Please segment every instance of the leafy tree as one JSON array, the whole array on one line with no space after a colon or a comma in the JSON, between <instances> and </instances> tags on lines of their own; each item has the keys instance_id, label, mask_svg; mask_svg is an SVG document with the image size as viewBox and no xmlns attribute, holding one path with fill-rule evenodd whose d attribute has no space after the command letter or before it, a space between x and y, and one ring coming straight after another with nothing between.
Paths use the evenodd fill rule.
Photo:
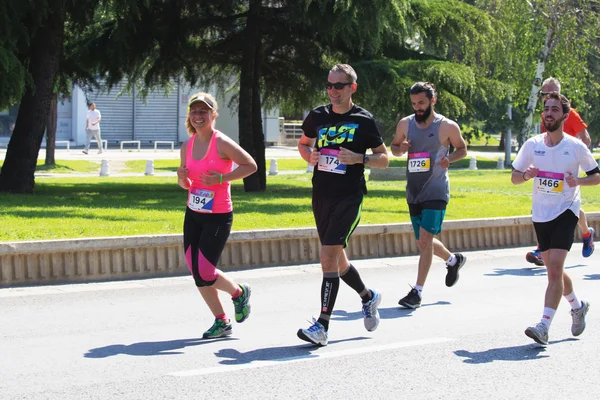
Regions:
<instances>
[{"instance_id":1,"label":"leafy tree","mask_svg":"<svg viewBox=\"0 0 600 400\"><path fill-rule=\"evenodd\" d=\"M14 21L9 21L12 38L20 38L19 42L10 49L13 71L22 71L26 68L28 76L17 84L25 86L14 130L9 143L4 163L0 175L0 190L21 193L31 193L34 185L34 174L39 150L46 122L44 118L47 114L58 69L60 54L62 53L66 7L67 0L46 0L48 1L27 2L28 8L17 7L9 10L9 16L19 18ZM11 102L20 92L20 86L5 88L1 89L11 93L7 97ZM25 79L31 79L30 84L26 85Z\"/></svg>"},{"instance_id":2,"label":"leafy tree","mask_svg":"<svg viewBox=\"0 0 600 400\"><path fill-rule=\"evenodd\" d=\"M262 105L273 106L286 97L304 104L314 97L315 88L321 89L327 69L340 54L339 48L352 48L355 54L375 53L383 42L383 35L391 21L400 21L403 1L373 0L320 1L310 0L191 2L181 0L172 2L152 1L137 1L135 7L124 8L117 14L108 15L95 32L91 31L80 40L81 59L90 63L86 68L95 66L101 75L106 76L109 86L127 77L131 84L143 83L146 88L157 86L168 87L171 77L182 76L193 85L215 83L222 88L239 87L239 96L234 99L238 106L240 143L257 161L258 172L244 179L245 191L262 191L266 186L265 150L261 114Z\"/></svg>"},{"instance_id":3,"label":"leafy tree","mask_svg":"<svg viewBox=\"0 0 600 400\"><path fill-rule=\"evenodd\" d=\"M598 5L597 0L532 0L528 1L514 0L495 1L491 0L476 1L478 6L484 8L493 16L504 23L512 34L507 39L508 45L506 51L499 55L505 62L498 63L498 78L513 85L512 99L516 108L521 110L523 115L522 128L518 135L519 146L523 143L531 132L542 80L547 76L556 76L562 82L565 94L585 108L585 88L590 74L589 54L598 54L595 35L599 28Z\"/></svg>"},{"instance_id":4,"label":"leafy tree","mask_svg":"<svg viewBox=\"0 0 600 400\"><path fill-rule=\"evenodd\" d=\"M85 29L98 3L81 0L6 0L0 7L0 16L2 35L0 41L0 63L6 67L7 79L0 79L0 109L21 102L14 130L9 143L4 163L0 172L0 191L23 193L32 193L34 186L34 175L41 143L46 126L49 109L55 110L57 105L51 106L55 94L61 90L66 92L70 82L74 80L81 83L89 82L89 73L83 75L68 58L65 45L70 37Z\"/></svg>"}]
</instances>

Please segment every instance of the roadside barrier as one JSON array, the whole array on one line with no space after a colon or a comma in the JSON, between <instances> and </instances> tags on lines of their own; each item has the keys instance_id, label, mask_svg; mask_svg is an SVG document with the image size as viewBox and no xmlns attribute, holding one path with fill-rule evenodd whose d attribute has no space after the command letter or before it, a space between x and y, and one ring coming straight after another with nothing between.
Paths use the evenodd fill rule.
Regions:
<instances>
[{"instance_id":1,"label":"roadside barrier","mask_svg":"<svg viewBox=\"0 0 600 400\"><path fill-rule=\"evenodd\" d=\"M27 286L45 284L134 279L189 274L183 251L182 234L119 237L0 243L0 287ZM219 263L219 268L226 270L236 270L260 267L319 263L320 246L316 228L233 231ZM536 242L530 216L446 221L440 238L451 251L462 251L509 247L534 246ZM347 251L350 259L402 256L418 254L411 223L359 226L351 238ZM600 212L587 213L588 224L600 232ZM576 229L576 240L581 241L580 230Z\"/></svg>"}]
</instances>

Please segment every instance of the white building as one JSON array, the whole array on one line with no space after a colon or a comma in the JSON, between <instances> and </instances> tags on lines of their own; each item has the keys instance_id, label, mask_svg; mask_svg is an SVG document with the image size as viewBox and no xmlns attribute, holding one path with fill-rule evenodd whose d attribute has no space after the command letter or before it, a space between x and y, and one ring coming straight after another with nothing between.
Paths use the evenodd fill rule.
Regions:
<instances>
[{"instance_id":1,"label":"white building","mask_svg":"<svg viewBox=\"0 0 600 400\"><path fill-rule=\"evenodd\" d=\"M71 98L59 99L57 114L58 119L57 124L56 140L68 140L71 146L83 146L86 140L85 123L89 102L94 102L103 117L100 124L102 140L107 140L110 147L126 140L140 140L142 145L151 145L155 140L172 141L177 145L189 137L185 126L188 98L201 90L215 94L216 90L203 90L182 84L175 84L171 92L167 95L160 91L151 92L145 100L139 99L136 91L120 95L125 83L121 83L115 86L110 92L102 91L90 93L88 99L80 88L74 86ZM219 116L216 123L216 128L239 142L238 116L237 111L228 107L230 97L216 96L219 107ZM275 144L279 143L279 110L263 111L263 128L266 143ZM10 138L10 126L17 117L12 108L11 111L0 111L0 143L6 144Z\"/></svg>"}]
</instances>

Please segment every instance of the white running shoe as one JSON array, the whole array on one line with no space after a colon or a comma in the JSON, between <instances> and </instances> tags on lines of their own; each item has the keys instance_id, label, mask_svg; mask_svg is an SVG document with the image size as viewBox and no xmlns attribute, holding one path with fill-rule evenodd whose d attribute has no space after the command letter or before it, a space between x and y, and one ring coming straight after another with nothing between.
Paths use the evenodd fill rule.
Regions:
<instances>
[{"instance_id":1,"label":"white running shoe","mask_svg":"<svg viewBox=\"0 0 600 400\"><path fill-rule=\"evenodd\" d=\"M578 336L582 334L585 329L586 325L585 318L590 306L589 301L581 300L582 305L579 309L570 311L572 318L572 324L571 331L573 336Z\"/></svg>"},{"instance_id":2,"label":"white running shoe","mask_svg":"<svg viewBox=\"0 0 600 400\"><path fill-rule=\"evenodd\" d=\"M326 346L328 342L328 334L323 325L313 318L312 321L312 325L307 329L299 329L297 333L298 337L303 340L311 343L318 346Z\"/></svg>"},{"instance_id":3,"label":"white running shoe","mask_svg":"<svg viewBox=\"0 0 600 400\"><path fill-rule=\"evenodd\" d=\"M548 345L548 328L544 324L540 322L534 327L529 327L525 330L525 334L536 342L543 345Z\"/></svg>"},{"instance_id":4,"label":"white running shoe","mask_svg":"<svg viewBox=\"0 0 600 400\"><path fill-rule=\"evenodd\" d=\"M364 317L364 325L367 331L371 332L377 329L380 321L380 316L378 311L378 307L381 302L382 298L381 294L376 291L371 289L372 295L372 299L368 302L362 305L362 310Z\"/></svg>"}]
</instances>

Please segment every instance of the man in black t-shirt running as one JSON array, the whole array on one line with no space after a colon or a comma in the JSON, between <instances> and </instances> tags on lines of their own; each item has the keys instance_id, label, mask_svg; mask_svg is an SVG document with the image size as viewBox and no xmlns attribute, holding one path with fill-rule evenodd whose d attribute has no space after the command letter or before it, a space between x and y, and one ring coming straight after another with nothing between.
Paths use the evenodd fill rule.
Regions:
<instances>
[{"instance_id":1,"label":"man in black t-shirt running","mask_svg":"<svg viewBox=\"0 0 600 400\"><path fill-rule=\"evenodd\" d=\"M337 64L329 71L327 89L331 104L313 109L302 123L303 134L298 145L299 152L304 160L314 166L312 207L322 248L320 258L323 274L321 293L321 309L319 317L309 328L299 330L297 334L300 339L322 346L327 345L329 322L336 299L341 279L361 296L365 328L371 332L377 328L380 318L377 308L381 301L381 294L365 286L357 270L349 261L344 249L360 219L363 197L367 193L363 167L387 168L389 162L386 147L371 114L352 102L352 94L357 90L357 75L353 68L346 64ZM373 155L366 155L366 149L372 149Z\"/></svg>"}]
</instances>

